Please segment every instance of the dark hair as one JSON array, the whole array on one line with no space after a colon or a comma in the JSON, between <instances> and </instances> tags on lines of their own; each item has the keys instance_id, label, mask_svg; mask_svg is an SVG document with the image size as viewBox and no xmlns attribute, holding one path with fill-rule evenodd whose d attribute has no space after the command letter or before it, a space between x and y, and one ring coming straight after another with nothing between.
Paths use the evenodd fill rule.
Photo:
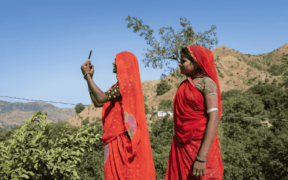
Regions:
<instances>
[{"instance_id":1,"label":"dark hair","mask_svg":"<svg viewBox=\"0 0 288 180\"><path fill-rule=\"evenodd\" d=\"M188 47L183 47L180 51L180 53L185 55L187 59L188 58L191 62L192 63L196 63L193 59L187 48Z\"/></svg>"},{"instance_id":2,"label":"dark hair","mask_svg":"<svg viewBox=\"0 0 288 180\"><path fill-rule=\"evenodd\" d=\"M196 71L201 72L202 72L202 71L199 65L198 64L193 58L189 52L187 48L188 47L183 47L182 49L181 47L180 53L186 56L186 58L190 60L191 63L195 65L196 63L197 67Z\"/></svg>"}]
</instances>

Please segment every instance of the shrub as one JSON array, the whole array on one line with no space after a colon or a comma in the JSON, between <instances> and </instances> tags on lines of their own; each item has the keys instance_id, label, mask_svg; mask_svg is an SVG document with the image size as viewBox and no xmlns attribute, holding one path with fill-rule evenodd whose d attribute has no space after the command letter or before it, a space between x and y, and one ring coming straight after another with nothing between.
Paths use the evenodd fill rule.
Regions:
<instances>
[{"instance_id":1,"label":"shrub","mask_svg":"<svg viewBox=\"0 0 288 180\"><path fill-rule=\"evenodd\" d=\"M165 100L161 100L158 107L158 110L171 111L173 110L173 101L171 100L167 100L163 99Z\"/></svg>"},{"instance_id":2,"label":"shrub","mask_svg":"<svg viewBox=\"0 0 288 180\"><path fill-rule=\"evenodd\" d=\"M89 123L89 117L86 117L85 119L81 121L81 124L85 126Z\"/></svg>"},{"instance_id":3,"label":"shrub","mask_svg":"<svg viewBox=\"0 0 288 180\"><path fill-rule=\"evenodd\" d=\"M165 94L167 92L171 89L171 85L168 84L165 80L161 80L160 83L157 84L157 86L156 90L157 96L159 96Z\"/></svg>"},{"instance_id":4,"label":"shrub","mask_svg":"<svg viewBox=\"0 0 288 180\"><path fill-rule=\"evenodd\" d=\"M42 114L40 110L39 112L34 113L28 121L24 120L25 124L13 134L11 139L4 142L6 143L0 142L0 147L1 151L0 156L0 176L2 180L9 179L68 179L80 179L75 167L79 165L80 159L85 151L91 151L93 146L100 140L100 135L96 133L96 129L92 127L83 129L75 134L71 134L71 132L61 131L58 138L54 141L50 138L49 133L51 129L52 123L46 123L47 113Z\"/></svg>"},{"instance_id":5,"label":"shrub","mask_svg":"<svg viewBox=\"0 0 288 180\"><path fill-rule=\"evenodd\" d=\"M252 78L248 79L248 84L250 85L254 82L256 81L257 77Z\"/></svg>"},{"instance_id":6,"label":"shrub","mask_svg":"<svg viewBox=\"0 0 288 180\"><path fill-rule=\"evenodd\" d=\"M278 76L282 74L287 68L286 66L273 64L269 69L266 70L273 76Z\"/></svg>"},{"instance_id":7,"label":"shrub","mask_svg":"<svg viewBox=\"0 0 288 180\"><path fill-rule=\"evenodd\" d=\"M149 109L147 104L146 103L144 104L145 108L145 114L148 114L149 113Z\"/></svg>"},{"instance_id":8,"label":"shrub","mask_svg":"<svg viewBox=\"0 0 288 180\"><path fill-rule=\"evenodd\" d=\"M147 96L144 95L143 98L145 103L147 100Z\"/></svg>"},{"instance_id":9,"label":"shrub","mask_svg":"<svg viewBox=\"0 0 288 180\"><path fill-rule=\"evenodd\" d=\"M76 104L75 108L76 114L78 114L82 112L85 108L85 106L81 103L77 103L79 104Z\"/></svg>"}]
</instances>

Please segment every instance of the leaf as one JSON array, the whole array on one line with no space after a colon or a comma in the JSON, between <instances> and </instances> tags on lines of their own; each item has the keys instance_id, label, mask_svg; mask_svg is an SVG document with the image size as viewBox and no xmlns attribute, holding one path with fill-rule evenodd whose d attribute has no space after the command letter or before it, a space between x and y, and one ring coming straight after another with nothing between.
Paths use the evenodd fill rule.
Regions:
<instances>
[{"instance_id":1,"label":"leaf","mask_svg":"<svg viewBox=\"0 0 288 180\"><path fill-rule=\"evenodd\" d=\"M22 174L20 177L27 179L29 179L29 176L25 174Z\"/></svg>"},{"instance_id":2,"label":"leaf","mask_svg":"<svg viewBox=\"0 0 288 180\"><path fill-rule=\"evenodd\" d=\"M61 162L61 157L59 155L57 163Z\"/></svg>"}]
</instances>

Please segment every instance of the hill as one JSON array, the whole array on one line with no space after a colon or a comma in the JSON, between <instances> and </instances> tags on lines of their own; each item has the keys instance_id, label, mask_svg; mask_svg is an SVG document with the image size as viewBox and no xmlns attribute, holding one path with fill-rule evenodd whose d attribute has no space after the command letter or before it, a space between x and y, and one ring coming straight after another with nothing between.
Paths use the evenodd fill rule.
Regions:
<instances>
[{"instance_id":1,"label":"hill","mask_svg":"<svg viewBox=\"0 0 288 180\"><path fill-rule=\"evenodd\" d=\"M22 124L24 119L29 119L30 117L34 112L42 110L42 112L47 112L48 114L47 118L47 122L53 122L64 121L70 118L74 115L76 114L74 108L61 109L53 105L47 103L41 102L35 102L23 103L17 102L13 103L5 101L0 101L0 122L2 127L13 126L18 126Z\"/></svg>"},{"instance_id":2,"label":"hill","mask_svg":"<svg viewBox=\"0 0 288 180\"><path fill-rule=\"evenodd\" d=\"M288 69L281 66L281 58L283 54L288 54L288 44L285 45L269 53L257 55L243 54L233 49L227 47L221 46L214 49L213 52L220 85L221 92L224 92L233 89L243 90L244 91L256 84L260 81L264 82L268 80L268 83L276 82L280 75L288 74ZM162 99L168 99L173 100L175 94L177 90L177 86L186 78L178 79L170 75L164 78L172 87L172 89L166 93L160 96L156 96L156 88L160 80L152 81L142 81L143 94L147 99L145 103L147 104L149 108L154 107L158 107L159 103Z\"/></svg>"}]
</instances>

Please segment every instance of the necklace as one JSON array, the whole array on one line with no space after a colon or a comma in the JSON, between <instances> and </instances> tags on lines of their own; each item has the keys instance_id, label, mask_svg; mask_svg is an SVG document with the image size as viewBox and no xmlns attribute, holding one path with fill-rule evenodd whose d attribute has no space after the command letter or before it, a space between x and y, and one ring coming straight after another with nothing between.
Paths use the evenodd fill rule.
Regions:
<instances>
[{"instance_id":1,"label":"necklace","mask_svg":"<svg viewBox=\"0 0 288 180\"><path fill-rule=\"evenodd\" d=\"M201 76L205 74L203 73L201 74L197 77L193 78L194 79L201 77ZM191 76L191 78L192 78L192 77Z\"/></svg>"},{"instance_id":2,"label":"necklace","mask_svg":"<svg viewBox=\"0 0 288 180\"><path fill-rule=\"evenodd\" d=\"M203 73L201 74L196 78L202 77L201 76L205 73Z\"/></svg>"}]
</instances>

